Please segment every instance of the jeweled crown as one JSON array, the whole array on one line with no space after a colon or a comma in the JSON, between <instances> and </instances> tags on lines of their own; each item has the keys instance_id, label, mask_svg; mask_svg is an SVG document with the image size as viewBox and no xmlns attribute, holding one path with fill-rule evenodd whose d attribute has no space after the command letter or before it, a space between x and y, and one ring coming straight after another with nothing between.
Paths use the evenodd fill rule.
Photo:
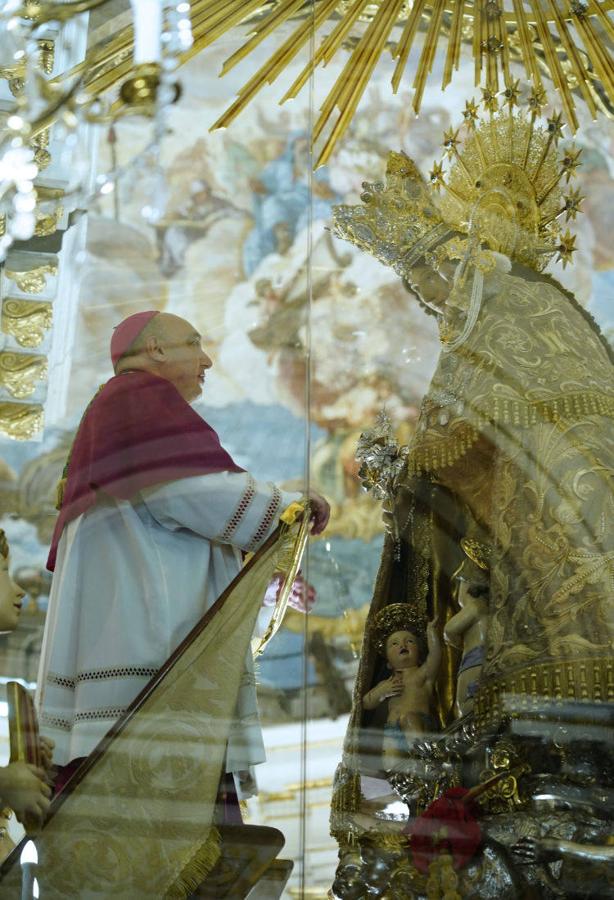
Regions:
<instances>
[{"instance_id":1,"label":"jeweled crown","mask_svg":"<svg viewBox=\"0 0 614 900\"><path fill-rule=\"evenodd\" d=\"M501 102L491 93L485 90L483 101L486 114L481 115L474 100L467 103L464 110L465 138L462 144L459 130L451 129L444 134L444 153L453 163L446 173L443 162L435 163L428 184L412 160L403 153L391 152L388 156L385 183L363 183L362 205L334 207L334 234L351 242L394 269L402 277L407 277L418 261L440 259L445 246L458 233L472 237L474 246L483 245L540 271L555 254L565 267L575 250L575 237L567 229L564 234L559 219L564 216L566 222L575 219L583 199L577 189L563 195L561 183L570 181L579 165L580 152L570 145L559 159L558 146L563 126L561 115L551 116L544 128L537 123L544 104L544 96L535 90L528 99L528 112L518 110L518 82L504 90Z\"/></svg>"},{"instance_id":2,"label":"jeweled crown","mask_svg":"<svg viewBox=\"0 0 614 900\"><path fill-rule=\"evenodd\" d=\"M444 135L444 154L452 163L446 174L443 162L435 163L429 177L436 190L443 190L439 205L443 218L458 231L475 235L482 244L538 271L544 268L554 255L566 265L575 249L575 235L563 231L560 219L575 220L583 199L578 191L572 189L564 195L562 185L575 176L581 151L569 145L560 157L558 148L564 126L561 114L555 114L540 126L538 122L545 100L543 93L535 90L528 98L526 110L519 109L519 87L516 81L499 98L490 91L482 91L484 111L481 116L474 101L466 103L464 112L465 136L461 143L461 130L449 129Z\"/></svg>"},{"instance_id":3,"label":"jeweled crown","mask_svg":"<svg viewBox=\"0 0 614 900\"><path fill-rule=\"evenodd\" d=\"M392 151L388 154L385 184L363 182L362 205L340 205L333 208L333 231L336 236L347 240L370 253L383 263L391 267L402 277L408 277L416 262L434 247L452 236L453 232L444 220L433 200L433 192L411 159L404 154Z\"/></svg>"}]
</instances>

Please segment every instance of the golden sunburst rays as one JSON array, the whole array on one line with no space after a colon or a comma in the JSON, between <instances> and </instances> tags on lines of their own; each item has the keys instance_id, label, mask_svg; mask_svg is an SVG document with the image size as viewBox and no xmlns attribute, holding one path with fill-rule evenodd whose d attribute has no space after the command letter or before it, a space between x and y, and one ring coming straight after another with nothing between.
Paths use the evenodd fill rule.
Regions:
<instances>
[{"instance_id":1,"label":"golden sunburst rays","mask_svg":"<svg viewBox=\"0 0 614 900\"><path fill-rule=\"evenodd\" d=\"M247 39L225 62L221 74L229 73L238 63L262 53L261 45L268 38L274 41L283 31L283 40L239 90L237 98L212 127L227 127L265 86L278 80L302 52L305 56L314 42L314 53L289 88L285 85L280 103L296 97L318 67L327 65L342 51L350 53L319 112L315 132L322 142L317 164L325 163L350 124L381 57L390 52L394 62L391 87L393 94L404 88L413 88L412 108L418 114L439 50L443 67L441 86L445 90L460 66L463 45L472 50L475 62L475 83L494 94L513 85L511 66L516 65L526 73L536 92L544 93L551 83L557 91L566 121L575 132L577 125L576 101L583 97L591 114L614 107L614 62L610 48L614 42L614 25L610 17L614 0L193 0L191 8L193 46L180 57L183 63L238 29ZM85 88L90 94L103 93L117 87L132 71L133 29L129 26L90 48L83 62L54 81L60 81L85 73Z\"/></svg>"},{"instance_id":2,"label":"golden sunburst rays","mask_svg":"<svg viewBox=\"0 0 614 900\"><path fill-rule=\"evenodd\" d=\"M394 94L403 86L411 51L416 48L419 33L424 35L412 82L414 111L418 114L439 47L444 47L442 89L446 88L460 64L462 42L472 44L476 86L483 85L490 95L513 88L512 62L521 63L536 92L544 94L546 74L558 93L566 121L574 131L579 127L574 92L584 99L593 117L597 112L595 85L597 81L614 106L614 62L605 42L614 39L614 26L607 15L614 6L614 0L401 0L269 0L268 4L232 0L194 3L202 38L197 35L192 54L259 12L250 37L224 64L222 75L251 54L264 39L295 19L299 21L286 39L247 82L213 128L227 127L266 84L271 84L323 28L328 32L280 102L296 97L318 66L327 64L351 42L350 55L324 101L314 127L314 141L323 140L316 165L325 164L350 123L381 56L390 49L395 64L391 86ZM246 14L240 18L240 5Z\"/></svg>"},{"instance_id":3,"label":"golden sunburst rays","mask_svg":"<svg viewBox=\"0 0 614 900\"><path fill-rule=\"evenodd\" d=\"M540 119L544 96L534 91L529 97L525 109L519 109L518 84L513 84L498 97L485 89L482 104L484 111L481 116L474 99L465 105L463 128L444 132L444 161L435 162L430 174L431 184L442 193L440 205L446 221L465 233L477 230L481 239L495 249L509 253L533 268L542 269L554 254L566 266L575 250L575 237L568 229L563 233L563 225L575 220L584 199L578 189L567 188L580 163L580 150L569 144L560 149L564 125L561 114L555 114L544 123ZM513 252L508 243L513 235ZM443 166L447 159L448 171Z\"/></svg>"}]
</instances>

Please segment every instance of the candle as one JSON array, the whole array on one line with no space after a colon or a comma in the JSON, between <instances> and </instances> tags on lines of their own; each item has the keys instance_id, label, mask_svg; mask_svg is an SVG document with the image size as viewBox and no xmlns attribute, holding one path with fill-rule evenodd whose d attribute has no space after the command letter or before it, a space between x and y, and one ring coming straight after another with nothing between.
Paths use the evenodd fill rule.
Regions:
<instances>
[{"instance_id":1,"label":"candle","mask_svg":"<svg viewBox=\"0 0 614 900\"><path fill-rule=\"evenodd\" d=\"M162 0L131 0L134 23L134 65L158 62L161 56Z\"/></svg>"}]
</instances>

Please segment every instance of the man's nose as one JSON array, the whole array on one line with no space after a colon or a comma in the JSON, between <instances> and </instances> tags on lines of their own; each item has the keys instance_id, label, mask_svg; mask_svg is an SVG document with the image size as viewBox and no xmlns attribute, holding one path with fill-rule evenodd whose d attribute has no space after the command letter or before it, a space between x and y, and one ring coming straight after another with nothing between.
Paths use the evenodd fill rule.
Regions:
<instances>
[{"instance_id":1,"label":"man's nose","mask_svg":"<svg viewBox=\"0 0 614 900\"><path fill-rule=\"evenodd\" d=\"M19 585L14 581L12 582L13 586L14 592L16 596L19 600L23 600L26 596L26 591Z\"/></svg>"},{"instance_id":2,"label":"man's nose","mask_svg":"<svg viewBox=\"0 0 614 900\"><path fill-rule=\"evenodd\" d=\"M213 366L213 362L207 353L202 349L201 353L202 363L207 370Z\"/></svg>"}]
</instances>

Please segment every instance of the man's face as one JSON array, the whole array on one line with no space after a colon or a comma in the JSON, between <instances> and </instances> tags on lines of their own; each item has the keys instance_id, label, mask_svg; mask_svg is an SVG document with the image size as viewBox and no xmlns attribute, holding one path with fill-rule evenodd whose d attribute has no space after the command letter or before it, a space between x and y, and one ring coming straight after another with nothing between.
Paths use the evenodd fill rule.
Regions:
<instances>
[{"instance_id":1,"label":"man's face","mask_svg":"<svg viewBox=\"0 0 614 900\"><path fill-rule=\"evenodd\" d=\"M9 573L9 559L0 554L0 632L6 632L13 631L16 627L18 623L25 592L15 584Z\"/></svg>"},{"instance_id":2,"label":"man's face","mask_svg":"<svg viewBox=\"0 0 614 900\"><path fill-rule=\"evenodd\" d=\"M396 671L400 669L410 668L418 665L419 648L417 639L415 635L408 631L398 631L391 634L386 641L386 658L391 668Z\"/></svg>"},{"instance_id":3,"label":"man's face","mask_svg":"<svg viewBox=\"0 0 614 900\"><path fill-rule=\"evenodd\" d=\"M160 374L173 383L183 398L189 402L198 398L202 392L205 380L205 373L212 365L212 361L203 348L201 336L191 324L182 318L172 315L166 315L163 324L163 332L159 339L159 345L163 355L159 360Z\"/></svg>"}]
</instances>

